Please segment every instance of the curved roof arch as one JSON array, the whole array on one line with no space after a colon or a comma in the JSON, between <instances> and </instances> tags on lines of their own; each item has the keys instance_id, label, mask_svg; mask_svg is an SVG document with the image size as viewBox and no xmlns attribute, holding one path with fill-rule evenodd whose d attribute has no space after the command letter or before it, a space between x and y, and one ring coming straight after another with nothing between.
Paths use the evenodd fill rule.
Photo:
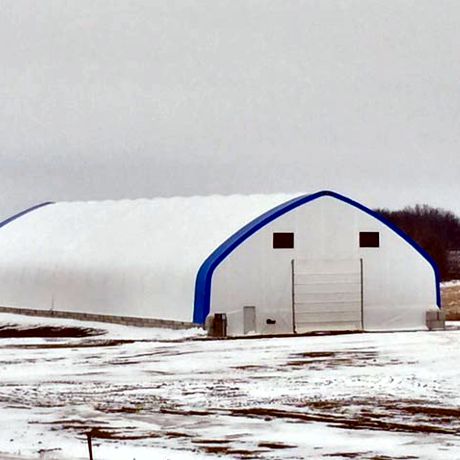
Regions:
<instances>
[{"instance_id":1,"label":"curved roof arch","mask_svg":"<svg viewBox=\"0 0 460 460\"><path fill-rule=\"evenodd\" d=\"M55 203L51 201L47 201L49 202L43 202L28 208L4 220L0 222L0 228L1 228L15 220L35 210L48 205L53 204Z\"/></svg>"},{"instance_id":2,"label":"curved roof arch","mask_svg":"<svg viewBox=\"0 0 460 460\"><path fill-rule=\"evenodd\" d=\"M364 205L334 191L324 190L312 194L304 195L294 198L264 213L244 226L230 237L211 253L201 266L196 276L193 321L198 324L204 324L206 318L210 311L211 282L214 271L221 262L243 242L260 229L281 216L298 207L325 196L332 197L354 207L375 218L393 231L410 245L432 266L436 284L436 299L438 307L441 308L440 277L438 267L430 255L416 242L398 227L382 216Z\"/></svg>"}]
</instances>

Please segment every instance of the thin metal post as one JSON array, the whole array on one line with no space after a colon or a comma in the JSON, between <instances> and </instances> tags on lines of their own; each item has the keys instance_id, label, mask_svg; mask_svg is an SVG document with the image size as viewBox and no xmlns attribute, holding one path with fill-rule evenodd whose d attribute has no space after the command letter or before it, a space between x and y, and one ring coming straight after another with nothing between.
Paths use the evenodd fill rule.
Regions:
<instances>
[{"instance_id":1,"label":"thin metal post","mask_svg":"<svg viewBox=\"0 0 460 460\"><path fill-rule=\"evenodd\" d=\"M89 455L90 459L88 460L94 460L93 458L92 445L91 432L89 432L85 435L87 435L87 439L88 445Z\"/></svg>"},{"instance_id":2,"label":"thin metal post","mask_svg":"<svg viewBox=\"0 0 460 460\"><path fill-rule=\"evenodd\" d=\"M361 316L362 330L364 330L364 287L363 282L364 284L363 267L363 260L361 257L360 262L360 274L361 294Z\"/></svg>"},{"instance_id":3,"label":"thin metal post","mask_svg":"<svg viewBox=\"0 0 460 460\"><path fill-rule=\"evenodd\" d=\"M293 333L296 334L296 328L295 307L295 282L294 263L294 259L292 259L291 262L291 280L292 300L292 319Z\"/></svg>"}]
</instances>

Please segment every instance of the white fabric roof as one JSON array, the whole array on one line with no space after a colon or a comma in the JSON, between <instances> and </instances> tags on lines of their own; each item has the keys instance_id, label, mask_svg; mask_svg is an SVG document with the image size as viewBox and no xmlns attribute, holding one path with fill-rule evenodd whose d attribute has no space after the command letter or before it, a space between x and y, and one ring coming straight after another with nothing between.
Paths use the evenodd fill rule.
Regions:
<instances>
[{"instance_id":1,"label":"white fabric roof","mask_svg":"<svg viewBox=\"0 0 460 460\"><path fill-rule=\"evenodd\" d=\"M91 202L61 202L42 207L15 220L0 229L0 305L18 307L61 310L192 321L195 279L198 269L213 250L252 219L297 195L270 195L187 197Z\"/></svg>"}]
</instances>

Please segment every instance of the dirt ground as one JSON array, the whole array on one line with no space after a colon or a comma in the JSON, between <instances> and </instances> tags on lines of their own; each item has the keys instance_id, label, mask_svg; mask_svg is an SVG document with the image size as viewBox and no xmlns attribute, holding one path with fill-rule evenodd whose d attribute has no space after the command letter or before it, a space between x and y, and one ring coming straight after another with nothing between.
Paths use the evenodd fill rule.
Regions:
<instances>
[{"instance_id":1,"label":"dirt ground","mask_svg":"<svg viewBox=\"0 0 460 460\"><path fill-rule=\"evenodd\" d=\"M460 459L460 408L458 354L460 331L451 323L446 331L412 333L408 332L267 338L252 340L207 340L200 331L168 331L88 322L78 331L76 321L0 314L0 460L88 460L87 435L93 440L94 458L98 460L156 459L189 460L224 458L245 460L356 459L364 460L391 459L447 460Z\"/></svg>"},{"instance_id":2,"label":"dirt ground","mask_svg":"<svg viewBox=\"0 0 460 460\"><path fill-rule=\"evenodd\" d=\"M446 313L446 319L454 321L460 321L460 285L454 285L456 286L442 287L442 304L443 308Z\"/></svg>"}]
</instances>

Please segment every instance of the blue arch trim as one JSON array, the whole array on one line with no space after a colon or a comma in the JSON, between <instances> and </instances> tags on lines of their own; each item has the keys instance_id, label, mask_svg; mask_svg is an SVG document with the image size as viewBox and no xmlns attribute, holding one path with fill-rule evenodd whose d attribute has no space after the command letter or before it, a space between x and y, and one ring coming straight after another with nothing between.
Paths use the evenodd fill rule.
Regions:
<instances>
[{"instance_id":1,"label":"blue arch trim","mask_svg":"<svg viewBox=\"0 0 460 460\"><path fill-rule=\"evenodd\" d=\"M427 260L432 267L434 272L436 287L436 301L439 308L441 308L440 273L436 263L428 253L410 237L399 228L381 215L357 202L336 192L326 190L312 194L299 196L276 207L261 215L243 227L237 232L230 237L211 253L209 257L205 260L198 271L195 284L194 315L193 321L197 324L204 324L210 308L211 283L213 274L216 268L231 252L252 235L260 229L279 217L300 206L308 203L325 196L329 196L348 204L360 210L373 217L388 227L403 239L417 251L421 256Z\"/></svg>"},{"instance_id":2,"label":"blue arch trim","mask_svg":"<svg viewBox=\"0 0 460 460\"><path fill-rule=\"evenodd\" d=\"M0 223L0 228L1 228L24 215L29 213L35 210L45 206L47 205L54 204L54 202L44 202L39 204L38 204L24 210L12 216L1 222Z\"/></svg>"}]
</instances>

